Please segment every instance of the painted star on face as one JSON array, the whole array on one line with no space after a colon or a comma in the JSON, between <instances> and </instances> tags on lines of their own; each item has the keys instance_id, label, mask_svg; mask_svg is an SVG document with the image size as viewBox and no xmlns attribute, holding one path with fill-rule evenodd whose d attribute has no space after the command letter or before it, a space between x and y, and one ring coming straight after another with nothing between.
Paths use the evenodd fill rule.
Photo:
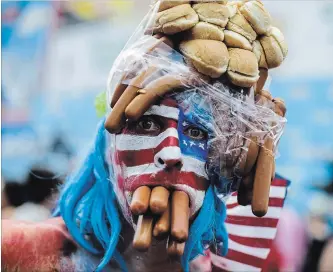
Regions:
<instances>
[{"instance_id":1,"label":"painted star on face","mask_svg":"<svg viewBox=\"0 0 333 272\"><path fill-rule=\"evenodd\" d=\"M194 145L195 147L196 144L192 141L188 142L190 143L190 147L192 147Z\"/></svg>"},{"instance_id":2,"label":"painted star on face","mask_svg":"<svg viewBox=\"0 0 333 272\"><path fill-rule=\"evenodd\" d=\"M184 120L182 124L184 127L188 125L188 124L190 124L185 121Z\"/></svg>"},{"instance_id":3,"label":"painted star on face","mask_svg":"<svg viewBox=\"0 0 333 272\"><path fill-rule=\"evenodd\" d=\"M183 139L183 143L186 147L188 145L186 141L184 140Z\"/></svg>"},{"instance_id":4,"label":"painted star on face","mask_svg":"<svg viewBox=\"0 0 333 272\"><path fill-rule=\"evenodd\" d=\"M199 143L199 149L200 147L203 151L205 148L203 143Z\"/></svg>"}]
</instances>

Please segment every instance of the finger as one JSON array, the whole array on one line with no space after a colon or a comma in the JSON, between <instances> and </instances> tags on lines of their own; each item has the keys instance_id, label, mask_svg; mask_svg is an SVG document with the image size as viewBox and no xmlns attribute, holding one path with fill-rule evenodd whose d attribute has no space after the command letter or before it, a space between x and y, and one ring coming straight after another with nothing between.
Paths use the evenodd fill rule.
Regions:
<instances>
[{"instance_id":1,"label":"finger","mask_svg":"<svg viewBox=\"0 0 333 272\"><path fill-rule=\"evenodd\" d=\"M144 89L147 92L137 95L133 100L127 107L125 113L126 117L131 120L138 120L149 108L153 104L161 97L170 91L183 85L182 80L178 77L174 75L166 75L159 78L148 84Z\"/></svg>"},{"instance_id":2,"label":"finger","mask_svg":"<svg viewBox=\"0 0 333 272\"><path fill-rule=\"evenodd\" d=\"M157 68L155 67L150 67L139 75L131 81L130 85L128 86L115 105L112 110L105 123L105 128L111 133L117 133L120 129L124 123L125 117L125 110L126 108L136 96L139 89L144 80L152 74Z\"/></svg>"},{"instance_id":3,"label":"finger","mask_svg":"<svg viewBox=\"0 0 333 272\"><path fill-rule=\"evenodd\" d=\"M180 191L175 191L172 196L171 219L171 234L175 240L179 242L183 242L187 240L188 236L189 222L189 199L188 195L184 192Z\"/></svg>"},{"instance_id":4,"label":"finger","mask_svg":"<svg viewBox=\"0 0 333 272\"><path fill-rule=\"evenodd\" d=\"M140 215L138 219L137 227L135 233L133 243L133 247L138 250L143 251L148 250L151 244L152 240L153 219L154 218L150 215Z\"/></svg>"},{"instance_id":5,"label":"finger","mask_svg":"<svg viewBox=\"0 0 333 272\"><path fill-rule=\"evenodd\" d=\"M161 214L166 211L168 205L168 201L170 192L165 188L161 186L156 186L152 191L150 199L150 210L155 214Z\"/></svg>"},{"instance_id":6,"label":"finger","mask_svg":"<svg viewBox=\"0 0 333 272\"><path fill-rule=\"evenodd\" d=\"M182 256L184 252L185 246L185 242L181 243L177 242L178 241L173 240L171 236L170 235L168 240L167 247L167 252L169 256L174 256L174 257L178 256Z\"/></svg>"},{"instance_id":7,"label":"finger","mask_svg":"<svg viewBox=\"0 0 333 272\"><path fill-rule=\"evenodd\" d=\"M148 209L151 192L151 190L149 187L145 186L140 186L142 187L137 188L134 193L132 199L130 207L131 212L135 215L137 215L144 214Z\"/></svg>"},{"instance_id":8,"label":"finger","mask_svg":"<svg viewBox=\"0 0 333 272\"><path fill-rule=\"evenodd\" d=\"M154 227L153 233L154 237L162 237L170 231L170 206L168 205L166 210L164 212L160 218L156 223Z\"/></svg>"}]
</instances>

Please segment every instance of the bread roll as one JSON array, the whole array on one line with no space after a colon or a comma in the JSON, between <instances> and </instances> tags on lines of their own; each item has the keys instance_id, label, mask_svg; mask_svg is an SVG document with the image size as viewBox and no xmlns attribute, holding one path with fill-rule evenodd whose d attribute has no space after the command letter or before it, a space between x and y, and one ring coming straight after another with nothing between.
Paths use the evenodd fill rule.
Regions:
<instances>
[{"instance_id":1,"label":"bread roll","mask_svg":"<svg viewBox=\"0 0 333 272\"><path fill-rule=\"evenodd\" d=\"M287 56L288 52L288 46L285 40L283 33L276 27L271 27L270 30L270 36L274 37L275 39L278 43L280 47L283 54L284 58Z\"/></svg>"},{"instance_id":2,"label":"bread roll","mask_svg":"<svg viewBox=\"0 0 333 272\"><path fill-rule=\"evenodd\" d=\"M185 41L180 44L180 49L181 53L185 56L186 60L192 65L200 72L213 78L217 78L226 72L228 66L229 60L229 54L226 46L223 42L211 40L192 40L188 41Z\"/></svg>"},{"instance_id":3,"label":"bread roll","mask_svg":"<svg viewBox=\"0 0 333 272\"><path fill-rule=\"evenodd\" d=\"M228 47L245 49L248 50L252 50L252 46L248 39L236 32L228 30L224 30L224 42Z\"/></svg>"},{"instance_id":4,"label":"bread roll","mask_svg":"<svg viewBox=\"0 0 333 272\"><path fill-rule=\"evenodd\" d=\"M226 29L229 30L236 32L242 35L247 38L250 42L252 42L256 39L257 35L256 33L251 26L244 17L241 13L237 12L233 17L232 16L226 26Z\"/></svg>"},{"instance_id":5,"label":"bread roll","mask_svg":"<svg viewBox=\"0 0 333 272\"><path fill-rule=\"evenodd\" d=\"M256 39L253 43L253 50L252 50L256 57L258 61L258 63L260 68L265 68L267 69L268 67L264 51L259 41L257 40Z\"/></svg>"},{"instance_id":6,"label":"bread roll","mask_svg":"<svg viewBox=\"0 0 333 272\"><path fill-rule=\"evenodd\" d=\"M191 1L194 3L213 3L211 2L225 5L228 3L228 0L197 0L195 1Z\"/></svg>"},{"instance_id":7,"label":"bread roll","mask_svg":"<svg viewBox=\"0 0 333 272\"><path fill-rule=\"evenodd\" d=\"M199 20L198 16L192 8L190 4L184 4L182 5L176 6L166 10L157 13L155 25L153 31L156 32L161 32L167 34L175 34L179 32L187 30L193 27Z\"/></svg>"},{"instance_id":8,"label":"bread roll","mask_svg":"<svg viewBox=\"0 0 333 272\"><path fill-rule=\"evenodd\" d=\"M242 3L243 2L232 1L234 2L228 2L227 5L226 5L229 11L229 18L232 18L237 13L238 9Z\"/></svg>"},{"instance_id":9,"label":"bread roll","mask_svg":"<svg viewBox=\"0 0 333 272\"><path fill-rule=\"evenodd\" d=\"M200 20L206 22L223 27L225 27L228 22L228 18L230 17L229 12L229 10L226 5L219 4L217 3L211 2L209 3L205 3L195 4L193 5L193 9L195 10L198 15Z\"/></svg>"},{"instance_id":10,"label":"bread roll","mask_svg":"<svg viewBox=\"0 0 333 272\"><path fill-rule=\"evenodd\" d=\"M259 78L259 73L257 60L253 52L247 50L235 48L229 49L230 60L227 73L229 78L232 83L238 86L245 87L251 87L256 83Z\"/></svg>"},{"instance_id":11,"label":"bread roll","mask_svg":"<svg viewBox=\"0 0 333 272\"><path fill-rule=\"evenodd\" d=\"M271 25L271 17L267 10L266 10L261 2L257 1L249 1L245 3L239 9L241 13L250 24L257 34L260 35L267 34Z\"/></svg>"},{"instance_id":12,"label":"bread roll","mask_svg":"<svg viewBox=\"0 0 333 272\"><path fill-rule=\"evenodd\" d=\"M160 2L159 11L163 11L179 5L185 4L189 4L190 0L161 0Z\"/></svg>"},{"instance_id":13,"label":"bread roll","mask_svg":"<svg viewBox=\"0 0 333 272\"><path fill-rule=\"evenodd\" d=\"M192 28L187 32L186 38L190 40L200 39L211 40L223 41L224 39L224 35L223 28L219 27L219 26L204 22L199 22Z\"/></svg>"},{"instance_id":14,"label":"bread roll","mask_svg":"<svg viewBox=\"0 0 333 272\"><path fill-rule=\"evenodd\" d=\"M268 67L269 68L275 68L281 65L287 54L288 50L284 37L282 33L278 28L272 26L269 36L264 36L260 38L260 42L264 51Z\"/></svg>"}]
</instances>

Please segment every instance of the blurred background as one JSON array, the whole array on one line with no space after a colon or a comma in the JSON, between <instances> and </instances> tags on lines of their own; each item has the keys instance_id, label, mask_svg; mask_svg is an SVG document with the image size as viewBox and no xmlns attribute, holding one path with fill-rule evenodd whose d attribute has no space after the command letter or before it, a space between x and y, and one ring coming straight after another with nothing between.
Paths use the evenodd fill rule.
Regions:
<instances>
[{"instance_id":1,"label":"blurred background","mask_svg":"<svg viewBox=\"0 0 333 272\"><path fill-rule=\"evenodd\" d=\"M101 1L1 1L2 62L1 101L2 124L1 128L2 146L2 189L6 197L4 206L20 207L24 204L31 203L45 207L45 213L35 217L39 220L49 215L49 206L44 201L63 180L81 154L88 148L99 119L94 106L95 97L106 89L106 81L113 62L149 8L150 0L105 0ZM316 241L323 249L333 232L333 206L332 202L333 162L333 1L263 1L274 19L274 24L282 30L289 45L289 55L281 67L272 71L271 91L274 96L281 97L286 101L288 122L279 146L280 156L277 160L277 172L292 182L288 196L287 207L291 212L293 218L298 218L305 233L304 256L313 250L318 251ZM44 188L43 195L37 196L35 188ZM10 210L6 216L13 216L14 210ZM303 265L305 257L298 265Z\"/></svg>"}]
</instances>

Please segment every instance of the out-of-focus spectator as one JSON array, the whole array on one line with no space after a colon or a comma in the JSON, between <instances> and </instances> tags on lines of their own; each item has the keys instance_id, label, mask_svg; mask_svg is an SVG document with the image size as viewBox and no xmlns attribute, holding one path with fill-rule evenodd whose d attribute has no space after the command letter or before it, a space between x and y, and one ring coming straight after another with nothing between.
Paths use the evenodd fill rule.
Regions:
<instances>
[{"instance_id":1,"label":"out-of-focus spectator","mask_svg":"<svg viewBox=\"0 0 333 272\"><path fill-rule=\"evenodd\" d=\"M57 197L58 187L61 183L61 180L53 173L44 169L32 169L29 174L26 180L23 184L11 181L7 181L7 183L2 185L2 219L12 219L28 221L43 221L51 216L51 211L54 205L54 199Z\"/></svg>"}]
</instances>

